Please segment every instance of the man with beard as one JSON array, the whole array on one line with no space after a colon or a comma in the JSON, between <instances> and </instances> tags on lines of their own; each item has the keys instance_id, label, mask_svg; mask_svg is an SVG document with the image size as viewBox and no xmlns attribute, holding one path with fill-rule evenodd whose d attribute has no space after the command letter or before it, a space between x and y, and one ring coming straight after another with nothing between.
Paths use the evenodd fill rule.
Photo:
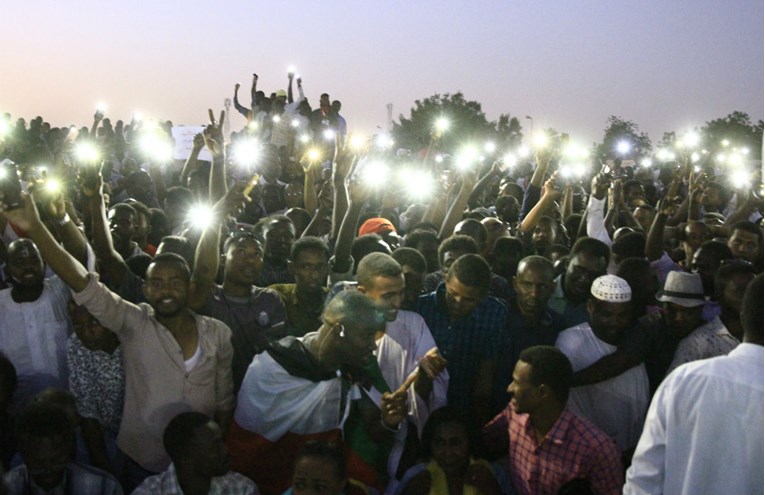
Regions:
<instances>
[{"instance_id":1,"label":"man with beard","mask_svg":"<svg viewBox=\"0 0 765 495\"><path fill-rule=\"evenodd\" d=\"M292 245L295 239L295 228L290 219L282 214L265 219L263 227L263 237L265 241L264 250L264 262L258 285L264 288L274 284L293 283L295 279L288 269L288 261Z\"/></svg>"},{"instance_id":2,"label":"man with beard","mask_svg":"<svg viewBox=\"0 0 765 495\"><path fill-rule=\"evenodd\" d=\"M137 305L127 302L99 283L97 274L90 273L57 243L40 219L34 202L26 196L24 207L3 212L7 219L27 232L53 270L73 291L75 301L86 308L104 327L114 332L122 343L126 383L124 413L117 441L119 447L126 455L126 485L130 490L149 475L166 469L170 461L162 445L162 432L167 424L179 411L194 410L212 415L225 431L234 405L231 371L232 350L228 326L217 320L197 315L188 308L190 285L190 271L185 259L171 253L158 255L149 266L143 291L147 302Z\"/></svg>"},{"instance_id":3,"label":"man with beard","mask_svg":"<svg viewBox=\"0 0 765 495\"><path fill-rule=\"evenodd\" d=\"M118 252L124 261L143 252L133 238L136 234L137 218L137 212L132 206L125 204L118 204L109 209L108 215L109 225L113 241L114 249Z\"/></svg>"},{"instance_id":4,"label":"man with beard","mask_svg":"<svg viewBox=\"0 0 765 495\"><path fill-rule=\"evenodd\" d=\"M66 363L66 343L71 327L67 309L69 294L66 284L58 277L44 278L44 262L36 245L31 239L18 239L8 244L5 274L12 287L0 291L0 350L10 358L17 370L19 381L12 409L18 411L30 399L40 391L50 387L68 389L68 375ZM85 238L66 213L63 196L43 202L51 226L68 251L76 254L78 260L84 264L88 258Z\"/></svg>"},{"instance_id":5,"label":"man with beard","mask_svg":"<svg viewBox=\"0 0 765 495\"><path fill-rule=\"evenodd\" d=\"M288 268L296 283L286 284L278 284L268 287L278 294L286 310L286 333L298 337L317 330L321 325L321 315L328 290L326 286L330 255L329 249L323 241L314 237L304 237L295 242L292 246Z\"/></svg>"},{"instance_id":6,"label":"man with beard","mask_svg":"<svg viewBox=\"0 0 765 495\"><path fill-rule=\"evenodd\" d=\"M347 417L352 398L360 393L356 384L363 374L361 370L373 356L376 334L385 329L385 316L371 299L355 291L343 291L330 301L322 316L323 323L319 330L298 338L290 336L269 345L266 351L255 356L247 372L238 397L235 420L227 440L233 468L256 482L261 492L267 495L282 494L289 485L289 474L296 455L308 440L338 441L341 437L341 429ZM396 429L406 414L406 393L383 394L380 407L382 423L380 427Z\"/></svg>"},{"instance_id":7,"label":"man with beard","mask_svg":"<svg viewBox=\"0 0 765 495\"><path fill-rule=\"evenodd\" d=\"M512 381L512 374L521 352L527 348L538 345L554 345L559 332L563 329L562 322L547 309L548 300L555 287L553 265L549 260L541 256L533 255L522 259L518 265L517 274L512 281L517 296L510 299L508 306L508 323L503 335L503 344L495 374L492 398L492 411L497 412L505 407L510 399L506 386Z\"/></svg>"},{"instance_id":8,"label":"man with beard","mask_svg":"<svg viewBox=\"0 0 765 495\"><path fill-rule=\"evenodd\" d=\"M565 273L556 278L554 291L548 302L548 309L561 318L565 328L571 327L587 321L588 317L586 302L589 297L592 282L598 277L606 274L610 256L610 251L606 244L593 238L584 237L577 240L571 250L570 260Z\"/></svg>"}]
</instances>

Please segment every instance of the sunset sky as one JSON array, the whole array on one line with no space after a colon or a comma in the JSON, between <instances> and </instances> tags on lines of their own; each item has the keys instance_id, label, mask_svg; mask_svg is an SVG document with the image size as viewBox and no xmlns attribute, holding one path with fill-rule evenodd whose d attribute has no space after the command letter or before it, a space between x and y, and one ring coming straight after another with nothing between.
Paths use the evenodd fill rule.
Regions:
<instances>
[{"instance_id":1,"label":"sunset sky","mask_svg":"<svg viewBox=\"0 0 765 495\"><path fill-rule=\"evenodd\" d=\"M618 0L370 1L357 0L265 2L239 0L129 1L79 0L75 2L40 0L34 2L6 1L0 6L2 55L0 82L0 111L29 119L40 114L54 125L89 124L96 102L106 101L110 118L129 120L132 112L173 120L177 124L204 123L208 107L222 108L223 99L232 96L234 83L242 82L244 104L248 104L251 72L259 72L261 89L269 93L286 86L286 66L296 64L313 107L323 91L340 100L350 129L371 132L386 122L386 103L393 103L395 117L408 114L414 101L439 93L463 91L467 99L480 101L490 121L505 112L518 117L525 126L532 115L536 128L551 126L587 142L598 141L611 113L634 121L656 142L664 131L686 129L737 110L746 111L756 121L763 117L763 0ZM234 130L245 122L238 114L232 122Z\"/></svg>"}]
</instances>

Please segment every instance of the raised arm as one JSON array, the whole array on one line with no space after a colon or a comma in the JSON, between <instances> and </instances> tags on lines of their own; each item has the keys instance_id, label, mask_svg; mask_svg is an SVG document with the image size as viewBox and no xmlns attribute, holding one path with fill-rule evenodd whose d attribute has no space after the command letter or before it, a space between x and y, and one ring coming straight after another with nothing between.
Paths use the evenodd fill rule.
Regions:
<instances>
[{"instance_id":1,"label":"raised arm","mask_svg":"<svg viewBox=\"0 0 765 495\"><path fill-rule=\"evenodd\" d=\"M531 209L519 226L519 232L529 232L533 230L546 211L555 201L559 197L560 192L556 190L557 170L545 183L542 189L542 195L540 199Z\"/></svg>"},{"instance_id":2,"label":"raised arm","mask_svg":"<svg viewBox=\"0 0 765 495\"><path fill-rule=\"evenodd\" d=\"M651 227L647 235L645 249L645 255L649 262L657 260L661 257L664 251L663 246L664 232L668 216L672 206L672 202L668 197L659 202L657 206L657 212Z\"/></svg>"},{"instance_id":3,"label":"raised arm","mask_svg":"<svg viewBox=\"0 0 765 495\"><path fill-rule=\"evenodd\" d=\"M347 273L351 268L351 249L353 241L356 236L356 227L364 204L366 200L364 186L359 182L353 182L350 189L351 195L350 202L343 219L335 242L333 271L337 273Z\"/></svg>"},{"instance_id":4,"label":"raised arm","mask_svg":"<svg viewBox=\"0 0 765 495\"><path fill-rule=\"evenodd\" d=\"M217 125L211 116L211 124L204 130L203 137L206 145L212 156L212 163L210 175L209 189L210 199L212 203L216 202L225 196L227 191L226 176L225 151L223 132L223 126L225 115L225 110L221 111ZM213 116L212 110L209 110L209 114Z\"/></svg>"},{"instance_id":5,"label":"raised arm","mask_svg":"<svg viewBox=\"0 0 765 495\"><path fill-rule=\"evenodd\" d=\"M454 228L459 222L463 212L468 202L468 198L476 183L476 171L467 171L462 174L462 183L457 195L449 208L439 231L439 238L444 239L452 234Z\"/></svg>"},{"instance_id":6,"label":"raised arm","mask_svg":"<svg viewBox=\"0 0 765 495\"><path fill-rule=\"evenodd\" d=\"M336 239L339 234L341 220L344 220L348 204L348 199L346 181L350 175L357 158L349 146L338 137L336 141L335 150L335 156L332 167L333 169L332 178L334 189L334 201L332 221L332 238Z\"/></svg>"},{"instance_id":7,"label":"raised arm","mask_svg":"<svg viewBox=\"0 0 765 495\"><path fill-rule=\"evenodd\" d=\"M91 212L91 234L93 242L93 248L101 270L107 277L111 287L119 287L124 280L126 274L129 269L121 255L114 248L113 241L109 227L103 193L103 181L99 173L97 177L96 189L91 189L83 184L82 190L87 199Z\"/></svg>"},{"instance_id":8,"label":"raised arm","mask_svg":"<svg viewBox=\"0 0 765 495\"><path fill-rule=\"evenodd\" d=\"M477 183L471 192L467 203L470 208L474 208L478 206L478 199L484 191L493 181L499 174L501 170L500 167L500 163L497 159L492 165L487 172Z\"/></svg>"},{"instance_id":9,"label":"raised arm","mask_svg":"<svg viewBox=\"0 0 765 495\"><path fill-rule=\"evenodd\" d=\"M185 187L187 183L189 175L193 172L198 169L199 165L198 157L205 144L203 135L199 133L194 136L192 149L189 156L185 162L182 170L180 179L181 185Z\"/></svg>"},{"instance_id":10,"label":"raised arm","mask_svg":"<svg viewBox=\"0 0 765 495\"><path fill-rule=\"evenodd\" d=\"M249 120L251 110L244 106L239 102L238 95L238 91L240 87L240 83L236 83L234 92L233 101L235 109L242 115Z\"/></svg>"},{"instance_id":11,"label":"raised arm","mask_svg":"<svg viewBox=\"0 0 765 495\"><path fill-rule=\"evenodd\" d=\"M80 292L85 289L88 282L88 273L84 266L80 263L68 252L58 244L41 220L35 204L34 197L24 193L24 207L11 210L5 210L6 206L3 202L0 208L7 221L24 230L32 241L36 244L44 260L59 277L75 292Z\"/></svg>"}]
</instances>

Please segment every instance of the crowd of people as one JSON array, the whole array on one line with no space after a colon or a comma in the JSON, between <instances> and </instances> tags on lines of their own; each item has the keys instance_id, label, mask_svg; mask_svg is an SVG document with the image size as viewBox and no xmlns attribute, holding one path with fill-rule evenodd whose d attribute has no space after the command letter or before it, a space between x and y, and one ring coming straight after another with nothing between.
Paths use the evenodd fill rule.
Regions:
<instances>
[{"instance_id":1,"label":"crowd of people","mask_svg":"<svg viewBox=\"0 0 765 495\"><path fill-rule=\"evenodd\" d=\"M245 128L224 137L225 115L209 111L210 125L194 138L188 159L175 161L157 150L171 142L172 122L113 122L98 110L91 127L54 128L39 116L28 122L4 115L0 146L0 420L0 493L19 494L463 494L634 494L763 493L763 202L756 184L736 191L713 161L673 160L645 167L616 159L576 177L564 172L560 156L540 148L531 160L509 168L491 159L467 168L436 155L437 134L426 151L398 152L372 142L353 144L339 103L323 93L313 110L300 80L289 74L287 89L265 95L253 74L250 106L243 106L235 86L234 105L247 121ZM414 166L435 183L401 184L395 171ZM372 172L381 159L389 164L383 176Z\"/></svg>"}]
</instances>

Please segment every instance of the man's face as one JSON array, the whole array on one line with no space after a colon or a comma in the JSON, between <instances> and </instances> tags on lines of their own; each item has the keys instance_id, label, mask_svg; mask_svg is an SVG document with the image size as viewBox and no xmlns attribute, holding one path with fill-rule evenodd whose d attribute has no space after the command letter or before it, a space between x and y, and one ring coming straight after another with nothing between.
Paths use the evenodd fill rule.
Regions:
<instances>
[{"instance_id":1,"label":"man's face","mask_svg":"<svg viewBox=\"0 0 765 495\"><path fill-rule=\"evenodd\" d=\"M689 334L704 323L702 316L703 312L703 305L692 307L687 307L669 302L663 302L662 306L664 317L670 333L677 338L683 338Z\"/></svg>"},{"instance_id":2,"label":"man's face","mask_svg":"<svg viewBox=\"0 0 765 495\"><path fill-rule=\"evenodd\" d=\"M335 350L342 358L342 364L357 368L361 368L371 359L373 359L373 352L376 348L376 338L378 331L382 329L378 326L369 325L367 322L355 322L349 322L344 325L344 337L340 336L341 331L336 329L342 329L343 325L339 323L335 324L333 331L337 332L335 336Z\"/></svg>"},{"instance_id":3,"label":"man's face","mask_svg":"<svg viewBox=\"0 0 765 495\"><path fill-rule=\"evenodd\" d=\"M434 430L431 447L432 457L446 473L459 473L470 464L470 447L468 437L465 426L457 422L442 423Z\"/></svg>"},{"instance_id":4,"label":"man's face","mask_svg":"<svg viewBox=\"0 0 765 495\"><path fill-rule=\"evenodd\" d=\"M22 446L21 453L29 475L37 486L47 491L51 490L62 482L66 466L70 459L71 447L70 443L63 434L52 437L32 437L27 440L27 445Z\"/></svg>"},{"instance_id":5,"label":"man's face","mask_svg":"<svg viewBox=\"0 0 765 495\"><path fill-rule=\"evenodd\" d=\"M739 273L731 277L724 286L721 296L720 304L725 309L729 309L733 314L738 315L742 311L743 299L742 295L748 285L755 276L751 273Z\"/></svg>"},{"instance_id":6,"label":"man's face","mask_svg":"<svg viewBox=\"0 0 765 495\"><path fill-rule=\"evenodd\" d=\"M299 184L291 183L286 186L285 191L285 201L287 208L299 207L302 208L303 206L303 188Z\"/></svg>"},{"instance_id":7,"label":"man's face","mask_svg":"<svg viewBox=\"0 0 765 495\"><path fill-rule=\"evenodd\" d=\"M446 293L445 297L447 309L450 315L455 319L457 319L468 316L483 300L486 294L486 289L478 287L473 287L462 284L456 276L448 277L445 283Z\"/></svg>"},{"instance_id":8,"label":"man's face","mask_svg":"<svg viewBox=\"0 0 765 495\"><path fill-rule=\"evenodd\" d=\"M536 269L532 267L524 266L519 271L517 276L513 278L513 285L516 291L518 307L525 318L536 319L542 314L553 291L555 286L553 278L553 273L546 270Z\"/></svg>"},{"instance_id":9,"label":"man's face","mask_svg":"<svg viewBox=\"0 0 765 495\"><path fill-rule=\"evenodd\" d=\"M8 250L8 262L6 268L6 272L12 281L14 286L26 288L38 288L43 284L44 278L44 265L40 254L35 245L27 240L21 240L12 243Z\"/></svg>"},{"instance_id":10,"label":"man's face","mask_svg":"<svg viewBox=\"0 0 765 495\"><path fill-rule=\"evenodd\" d=\"M614 303L590 299L587 305L591 327L596 336L600 339L612 345L616 345L625 331L628 329L633 322L633 304L630 302Z\"/></svg>"},{"instance_id":11,"label":"man's face","mask_svg":"<svg viewBox=\"0 0 765 495\"><path fill-rule=\"evenodd\" d=\"M714 293L714 278L716 270L720 266L721 260L714 255L710 249L706 249L702 247L697 250L693 255L691 267L693 273L697 273L701 277L705 295L711 297Z\"/></svg>"},{"instance_id":12,"label":"man's face","mask_svg":"<svg viewBox=\"0 0 765 495\"><path fill-rule=\"evenodd\" d=\"M721 201L719 191L716 187L706 187L703 191L701 198L701 204L706 208L716 208L720 206Z\"/></svg>"},{"instance_id":13,"label":"man's face","mask_svg":"<svg viewBox=\"0 0 765 495\"><path fill-rule=\"evenodd\" d=\"M416 244L415 249L422 254L426 261L427 269L430 274L438 270L438 247L439 245L437 241L433 239L424 239Z\"/></svg>"},{"instance_id":14,"label":"man's face","mask_svg":"<svg viewBox=\"0 0 765 495\"><path fill-rule=\"evenodd\" d=\"M295 237L294 227L289 222L278 221L270 224L265 234L265 257L270 261L274 261L278 263L286 263L293 242Z\"/></svg>"},{"instance_id":15,"label":"man's face","mask_svg":"<svg viewBox=\"0 0 765 495\"><path fill-rule=\"evenodd\" d=\"M324 458L310 456L306 456L299 459L295 464L292 480L292 493L295 495L340 495L344 492L346 481L337 473L337 467L331 462Z\"/></svg>"},{"instance_id":16,"label":"man's face","mask_svg":"<svg viewBox=\"0 0 765 495\"><path fill-rule=\"evenodd\" d=\"M571 258L565 276L564 282L566 295L572 302L581 303L585 301L589 296L592 283L598 277L606 274L607 265L605 259L593 256L583 252L579 252Z\"/></svg>"},{"instance_id":17,"label":"man's face","mask_svg":"<svg viewBox=\"0 0 765 495\"><path fill-rule=\"evenodd\" d=\"M318 291L325 287L328 273L328 260L325 254L318 250L314 249L304 249L297 257L295 261L289 263L289 267L291 272L294 276L297 288L302 291L306 290L313 291Z\"/></svg>"},{"instance_id":18,"label":"man's face","mask_svg":"<svg viewBox=\"0 0 765 495\"><path fill-rule=\"evenodd\" d=\"M215 477L225 475L229 470L229 460L221 429L215 422L210 421L205 425L198 428L194 431L192 443L190 447L196 454L196 467L199 472Z\"/></svg>"},{"instance_id":19,"label":"man's face","mask_svg":"<svg viewBox=\"0 0 765 495\"><path fill-rule=\"evenodd\" d=\"M641 226L646 234L650 229L651 225L654 219L654 213L648 209L644 208L635 208L633 215L635 219Z\"/></svg>"},{"instance_id":20,"label":"man's face","mask_svg":"<svg viewBox=\"0 0 765 495\"><path fill-rule=\"evenodd\" d=\"M404 300L401 307L404 309L412 311L416 311L419 297L422 293L425 275L425 273L416 271L416 270L408 265L402 265L405 286Z\"/></svg>"},{"instance_id":21,"label":"man's face","mask_svg":"<svg viewBox=\"0 0 765 495\"><path fill-rule=\"evenodd\" d=\"M263 264L263 251L259 242L253 238L246 237L230 243L225 254L224 265L224 276L228 281L236 283L238 285L254 285L260 277Z\"/></svg>"},{"instance_id":22,"label":"man's face","mask_svg":"<svg viewBox=\"0 0 765 495\"><path fill-rule=\"evenodd\" d=\"M520 360L516 364L513 373L513 380L506 391L512 395L511 404L516 413L522 414L526 413L530 413L537 409L541 399L539 387L533 384L531 380L532 374L532 365Z\"/></svg>"},{"instance_id":23,"label":"man's face","mask_svg":"<svg viewBox=\"0 0 765 495\"><path fill-rule=\"evenodd\" d=\"M704 224L700 222L692 222L687 225L684 232L685 236L685 240L683 241L694 254L696 251L706 239L706 228Z\"/></svg>"},{"instance_id":24,"label":"man's face","mask_svg":"<svg viewBox=\"0 0 765 495\"><path fill-rule=\"evenodd\" d=\"M70 310L70 316L75 333L84 346L89 350L94 351L105 351L110 348L116 347L118 342L115 334L105 328L82 306L71 305Z\"/></svg>"},{"instance_id":25,"label":"man's face","mask_svg":"<svg viewBox=\"0 0 765 495\"><path fill-rule=\"evenodd\" d=\"M728 246L731 250L735 258L745 260L751 263L757 262L757 260L759 249L759 240L758 235L750 232L739 229L735 229L728 240Z\"/></svg>"},{"instance_id":26,"label":"man's face","mask_svg":"<svg viewBox=\"0 0 765 495\"><path fill-rule=\"evenodd\" d=\"M404 298L405 284L405 279L403 274L396 277L391 277L379 276L375 277L370 287L359 286L359 290L364 293L386 312L386 317L387 321L394 321L398 311L401 307Z\"/></svg>"},{"instance_id":27,"label":"man's face","mask_svg":"<svg viewBox=\"0 0 765 495\"><path fill-rule=\"evenodd\" d=\"M130 241L136 233L135 227L134 216L131 212L121 208L109 210L109 220L111 232L124 242Z\"/></svg>"},{"instance_id":28,"label":"man's face","mask_svg":"<svg viewBox=\"0 0 765 495\"><path fill-rule=\"evenodd\" d=\"M452 250L444 252L443 257L441 269L444 276L445 277L448 271L451 266L457 259L465 254L467 254L466 251L458 250Z\"/></svg>"},{"instance_id":29,"label":"man's face","mask_svg":"<svg viewBox=\"0 0 765 495\"><path fill-rule=\"evenodd\" d=\"M551 224L547 223L540 223L535 228L532 235L532 242L537 253L543 253L551 244L555 243L555 230Z\"/></svg>"},{"instance_id":30,"label":"man's face","mask_svg":"<svg viewBox=\"0 0 765 495\"><path fill-rule=\"evenodd\" d=\"M147 270L147 275L143 290L146 301L155 311L158 316L166 318L172 317L177 315L186 308L187 304L189 285L188 275L178 263L174 262L151 263Z\"/></svg>"}]
</instances>

